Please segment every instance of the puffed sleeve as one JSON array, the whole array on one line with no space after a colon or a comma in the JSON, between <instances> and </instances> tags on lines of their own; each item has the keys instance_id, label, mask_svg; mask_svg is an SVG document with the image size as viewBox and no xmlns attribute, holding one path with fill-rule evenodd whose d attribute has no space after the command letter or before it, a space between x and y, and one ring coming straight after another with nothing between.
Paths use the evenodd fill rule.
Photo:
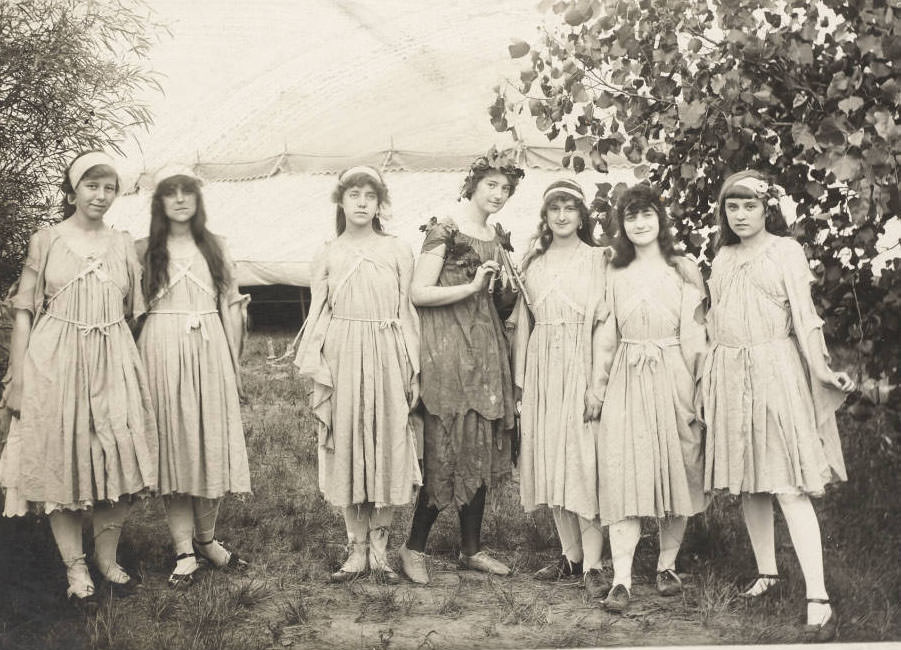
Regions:
<instances>
[{"instance_id":1,"label":"puffed sleeve","mask_svg":"<svg viewBox=\"0 0 901 650\"><path fill-rule=\"evenodd\" d=\"M443 244L448 245L450 244L454 234L455 226L449 218L445 218L439 221L436 217L432 217L428 223L420 228L425 231L426 235L421 250L424 254Z\"/></svg>"},{"instance_id":2,"label":"puffed sleeve","mask_svg":"<svg viewBox=\"0 0 901 650\"><path fill-rule=\"evenodd\" d=\"M785 238L780 257L784 262L783 277L792 317L792 326L798 347L809 371L811 357L821 355L828 367L829 355L822 332L823 321L817 313L811 296L810 285L814 280L803 247L793 239ZM814 405L817 427L826 457L835 477L839 480L847 479L836 422L835 412L844 402L846 394L833 386L824 384L810 373L809 380Z\"/></svg>"},{"instance_id":3,"label":"puffed sleeve","mask_svg":"<svg viewBox=\"0 0 901 650\"><path fill-rule=\"evenodd\" d=\"M598 291L592 316L590 320L592 329L591 336L591 359L590 388L597 399L604 400L610 371L619 342L619 334L615 314L614 292L616 272L608 266L609 256L605 253L602 257L603 266L595 271L595 276L598 280Z\"/></svg>"},{"instance_id":4,"label":"puffed sleeve","mask_svg":"<svg viewBox=\"0 0 901 650\"><path fill-rule=\"evenodd\" d=\"M417 311L413 305L410 296L410 288L413 270L413 255L408 245L397 239L397 260L399 295L399 318L408 360L410 373L408 379L408 393L413 383L417 381L420 370L420 325Z\"/></svg>"},{"instance_id":5,"label":"puffed sleeve","mask_svg":"<svg viewBox=\"0 0 901 650\"><path fill-rule=\"evenodd\" d=\"M126 265L128 276L128 287L125 299L125 312L126 318L136 320L147 312L142 289L142 278L143 272L134 241L130 234L122 232L123 245L125 250Z\"/></svg>"},{"instance_id":6,"label":"puffed sleeve","mask_svg":"<svg viewBox=\"0 0 901 650\"><path fill-rule=\"evenodd\" d=\"M686 258L678 258L676 263L678 272L682 280L682 287L679 334L680 348L687 367L694 380L694 403L696 418L701 422L702 406L700 384L703 375L704 363L708 349L704 313L705 293L703 279L697 266Z\"/></svg>"},{"instance_id":7,"label":"puffed sleeve","mask_svg":"<svg viewBox=\"0 0 901 650\"><path fill-rule=\"evenodd\" d=\"M42 279L47 256L49 252L49 230L41 230L34 233L30 238L27 255L16 293L12 296L11 305L14 310L22 310L30 312L33 318L41 312L44 299L44 289Z\"/></svg>"},{"instance_id":8,"label":"puffed sleeve","mask_svg":"<svg viewBox=\"0 0 901 650\"><path fill-rule=\"evenodd\" d=\"M310 406L318 422L319 444L333 450L333 440L331 434L331 417L330 400L334 388L332 376L323 354L325 338L331 319L331 310L328 299L328 270L329 245L325 244L317 253L312 262L311 275L311 304L298 345L294 363L301 375L310 379L314 383Z\"/></svg>"}]
</instances>

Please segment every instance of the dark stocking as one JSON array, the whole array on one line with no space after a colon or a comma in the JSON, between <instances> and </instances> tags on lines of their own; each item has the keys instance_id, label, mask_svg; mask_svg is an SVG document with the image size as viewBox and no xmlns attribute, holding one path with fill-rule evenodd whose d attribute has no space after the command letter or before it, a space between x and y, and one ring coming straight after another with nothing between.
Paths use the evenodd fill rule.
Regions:
<instances>
[{"instance_id":1,"label":"dark stocking","mask_svg":"<svg viewBox=\"0 0 901 650\"><path fill-rule=\"evenodd\" d=\"M487 489L483 484L477 491L469 503L460 508L459 512L462 553L469 556L475 555L480 549L480 535Z\"/></svg>"},{"instance_id":2,"label":"dark stocking","mask_svg":"<svg viewBox=\"0 0 901 650\"><path fill-rule=\"evenodd\" d=\"M431 527L437 519L440 510L435 505L428 505L429 498L424 487L419 492L414 512L410 534L406 543L408 549L420 552L424 552Z\"/></svg>"}]
</instances>

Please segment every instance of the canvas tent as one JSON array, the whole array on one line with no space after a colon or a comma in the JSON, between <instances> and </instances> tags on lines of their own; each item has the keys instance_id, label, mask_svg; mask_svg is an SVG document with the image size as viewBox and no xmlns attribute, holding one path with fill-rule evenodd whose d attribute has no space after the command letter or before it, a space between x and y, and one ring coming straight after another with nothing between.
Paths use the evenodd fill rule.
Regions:
<instances>
[{"instance_id":1,"label":"canvas tent","mask_svg":"<svg viewBox=\"0 0 901 650\"><path fill-rule=\"evenodd\" d=\"M471 157L380 152L372 155L339 160L325 167L319 158L288 155L246 164L197 164L193 170L205 180L204 195L210 229L226 238L237 267L237 278L242 286L278 284L309 287L310 263L317 249L328 239L334 237L335 209L330 197L337 180L333 169L363 163L383 168L392 203L385 229L405 240L417 253L423 237L418 228L432 216L451 214ZM524 149L521 155L527 175L498 218L511 233L515 250L522 251L536 227L542 192L550 182L570 173L560 168L557 149ZM110 210L108 221L115 227L130 232L135 238L145 236L149 229L151 189L140 186L138 191L119 198ZM628 166L612 167L609 173L584 172L575 177L593 197L596 182L635 181Z\"/></svg>"},{"instance_id":2,"label":"canvas tent","mask_svg":"<svg viewBox=\"0 0 901 650\"><path fill-rule=\"evenodd\" d=\"M511 60L507 48L513 37L531 39L544 18L534 3L517 0L457 0L451 3L410 3L405 0L382 0L376 3L359 0L263 0L247 13L247 3L198 2L216 10L217 22L195 21L185 12L175 36L195 44L190 58L174 56L168 69L172 98L138 156L137 179L109 210L108 222L141 238L148 232L151 176L167 164L189 165L203 180L210 229L227 238L242 286L279 285L308 286L310 260L323 242L334 235L334 206L330 199L339 170L362 162L383 169L391 193L393 218L385 225L418 252L423 237L418 225L452 210L469 163L491 145L517 147L527 176L500 216L503 224L512 231L514 246L520 251L535 228L543 190L554 179L570 174L559 165L563 152L536 130L528 113L515 123L517 141L508 133L497 133L489 123L488 108L496 98L494 88L517 82L525 60ZM634 180L627 167L612 164L608 176L586 171L577 177L593 197L596 181ZM189 3L161 0L171 15L189 11ZM179 100L178 83L192 88L191 101Z\"/></svg>"}]
</instances>

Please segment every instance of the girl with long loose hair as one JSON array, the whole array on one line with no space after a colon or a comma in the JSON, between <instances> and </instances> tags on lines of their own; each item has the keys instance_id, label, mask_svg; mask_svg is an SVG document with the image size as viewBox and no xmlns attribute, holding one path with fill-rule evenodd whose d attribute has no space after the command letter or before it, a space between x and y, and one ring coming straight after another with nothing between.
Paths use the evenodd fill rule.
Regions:
<instances>
[{"instance_id":1,"label":"girl with long loose hair","mask_svg":"<svg viewBox=\"0 0 901 650\"><path fill-rule=\"evenodd\" d=\"M224 241L208 231L200 181L189 169L165 168L157 173L151 205L150 237L137 243L144 267L144 290L148 311L137 343L147 369L160 436L159 477L177 562L169 578L169 587L191 584L200 556L216 568L243 568L247 562L214 538L221 498L228 493L250 493L250 479L239 400L240 378L239 360L246 298L239 291Z\"/></svg>"}]
</instances>

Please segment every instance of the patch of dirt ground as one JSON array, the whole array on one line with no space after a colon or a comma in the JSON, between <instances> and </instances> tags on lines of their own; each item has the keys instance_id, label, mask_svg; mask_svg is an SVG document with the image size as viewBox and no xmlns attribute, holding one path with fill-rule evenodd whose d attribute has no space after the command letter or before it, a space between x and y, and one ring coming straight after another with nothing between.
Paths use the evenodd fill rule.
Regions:
<instances>
[{"instance_id":1,"label":"patch of dirt ground","mask_svg":"<svg viewBox=\"0 0 901 650\"><path fill-rule=\"evenodd\" d=\"M538 582L529 575L498 577L461 569L449 562L433 560L430 586L421 586L406 582L396 585L379 584L370 576L345 585L323 585L304 597L307 621L273 630L282 646L329 648L499 648L574 647L609 645L715 644L724 640L699 622L696 608L691 605L694 590L689 582L682 597L660 598L652 584L634 584L632 606L623 616L606 612L598 600L588 601L580 581Z\"/></svg>"}]
</instances>

